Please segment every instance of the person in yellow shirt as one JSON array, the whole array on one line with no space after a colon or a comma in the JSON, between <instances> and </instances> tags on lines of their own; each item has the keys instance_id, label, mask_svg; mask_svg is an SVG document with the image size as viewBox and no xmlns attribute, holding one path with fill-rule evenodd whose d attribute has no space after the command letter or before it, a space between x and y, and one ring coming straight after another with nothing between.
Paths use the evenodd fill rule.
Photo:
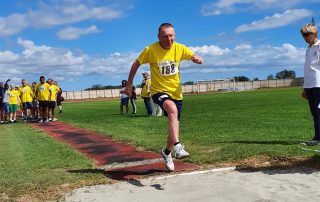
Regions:
<instances>
[{"instance_id":1,"label":"person in yellow shirt","mask_svg":"<svg viewBox=\"0 0 320 202\"><path fill-rule=\"evenodd\" d=\"M142 87L141 94L142 99L143 97L144 102L147 112L148 116L150 116L152 115L152 111L151 98L151 94L150 90L151 86L151 80L149 78L149 74L147 72L143 72L145 73L142 73L144 79L143 80L141 84L141 89Z\"/></svg>"},{"instance_id":2,"label":"person in yellow shirt","mask_svg":"<svg viewBox=\"0 0 320 202\"><path fill-rule=\"evenodd\" d=\"M7 92L9 99L9 115L11 123L12 123L16 122L16 114L18 106L20 102L20 94L18 90L16 90L14 85L12 84L10 84L10 90L7 91Z\"/></svg>"},{"instance_id":3,"label":"person in yellow shirt","mask_svg":"<svg viewBox=\"0 0 320 202\"><path fill-rule=\"evenodd\" d=\"M139 67L143 64L149 63L150 67L152 84L151 87L151 93L154 103L158 104L164 111L164 115L168 116L168 132L167 145L161 151L166 166L169 171L174 171L174 165L171 154L171 150L174 148L176 158L183 158L189 156L189 153L184 150L184 146L179 141L179 121L183 98L180 77L180 62L183 60L190 60L197 64L202 64L203 60L201 57L195 54L188 48L184 45L175 42L175 33L173 25L169 23L162 23L158 30L158 37L159 41L146 47L132 65L128 78L128 82L126 90L127 95L131 95L132 91L132 85L134 77Z\"/></svg>"},{"instance_id":4,"label":"person in yellow shirt","mask_svg":"<svg viewBox=\"0 0 320 202\"><path fill-rule=\"evenodd\" d=\"M39 121L41 123L50 121L48 119L48 111L50 96L50 92L49 90L50 86L49 84L45 82L45 77L43 76L40 77L40 82L36 87L36 91L37 99L39 102L39 107L41 118Z\"/></svg>"},{"instance_id":5,"label":"person in yellow shirt","mask_svg":"<svg viewBox=\"0 0 320 202\"><path fill-rule=\"evenodd\" d=\"M49 121L54 121L58 120L53 116L55 116L55 112L56 102L57 94L60 90L60 89L56 84L55 86L55 82L51 79L48 79L48 82L50 86L49 88L50 94L49 107L48 105L49 111Z\"/></svg>"},{"instance_id":6,"label":"person in yellow shirt","mask_svg":"<svg viewBox=\"0 0 320 202\"><path fill-rule=\"evenodd\" d=\"M34 94L31 88L27 83L25 79L22 79L21 84L22 82L22 86L18 88L20 89L19 90L21 98L22 108L24 116L24 120L26 121L30 115L31 110L33 110L33 106L32 102L33 100Z\"/></svg>"}]
</instances>

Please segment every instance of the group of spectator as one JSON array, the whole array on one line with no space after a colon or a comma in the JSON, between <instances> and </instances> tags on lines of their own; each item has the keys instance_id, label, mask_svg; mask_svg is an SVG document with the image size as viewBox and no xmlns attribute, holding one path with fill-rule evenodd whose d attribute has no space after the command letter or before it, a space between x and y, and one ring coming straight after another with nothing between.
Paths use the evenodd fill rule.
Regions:
<instances>
[{"instance_id":1,"label":"group of spectator","mask_svg":"<svg viewBox=\"0 0 320 202\"><path fill-rule=\"evenodd\" d=\"M143 80L141 84L141 96L144 101L145 106L146 110L148 116L162 116L162 111L161 107L153 102L151 98L151 94L150 90L151 86L151 80L149 76L148 72L142 72ZM124 115L124 106L127 114L128 114L129 108L129 98L132 106L132 113L135 114L137 113L136 100L137 99L135 86L132 86L132 92L131 96L129 96L124 92L126 88L127 82L127 80L122 80L120 92L120 113Z\"/></svg>"},{"instance_id":2,"label":"group of spectator","mask_svg":"<svg viewBox=\"0 0 320 202\"><path fill-rule=\"evenodd\" d=\"M17 122L17 113L19 105L22 112L22 116L21 118L25 121L30 120L35 122L38 121L41 123L51 121L56 121L55 114L55 107L58 106L59 108L59 113L62 113L62 106L61 104L64 99L62 96L62 91L57 82L50 79L46 81L44 76L41 76L39 83L33 81L30 86L25 79L21 79L21 86L14 85L9 78L5 83L0 82L0 124L9 123L13 123Z\"/></svg>"}]
</instances>

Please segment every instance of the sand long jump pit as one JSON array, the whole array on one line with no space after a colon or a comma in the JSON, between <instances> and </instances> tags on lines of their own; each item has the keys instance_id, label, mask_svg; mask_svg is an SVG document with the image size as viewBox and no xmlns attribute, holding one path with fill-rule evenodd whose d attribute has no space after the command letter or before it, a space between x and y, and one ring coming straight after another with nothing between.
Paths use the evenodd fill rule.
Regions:
<instances>
[{"instance_id":1,"label":"sand long jump pit","mask_svg":"<svg viewBox=\"0 0 320 202\"><path fill-rule=\"evenodd\" d=\"M320 174L319 170L308 168L275 169L254 172L246 170L239 170L233 167L226 168L167 175L158 177L153 177L141 180L125 181L110 185L102 185L86 187L78 189L66 194L60 201L111 201L113 202L118 201L161 202L165 201L184 202L210 202L214 201L221 202L237 201L250 202L261 202L296 201L311 202L320 201Z\"/></svg>"}]
</instances>

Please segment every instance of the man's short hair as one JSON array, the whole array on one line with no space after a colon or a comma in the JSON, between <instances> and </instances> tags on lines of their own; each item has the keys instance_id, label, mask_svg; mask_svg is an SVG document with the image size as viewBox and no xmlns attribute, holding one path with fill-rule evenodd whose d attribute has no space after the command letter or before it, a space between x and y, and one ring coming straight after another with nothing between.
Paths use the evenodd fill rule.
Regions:
<instances>
[{"instance_id":1,"label":"man's short hair","mask_svg":"<svg viewBox=\"0 0 320 202\"><path fill-rule=\"evenodd\" d=\"M40 80L42 79L46 79L45 78L44 76L40 76Z\"/></svg>"},{"instance_id":2,"label":"man's short hair","mask_svg":"<svg viewBox=\"0 0 320 202\"><path fill-rule=\"evenodd\" d=\"M159 26L158 33L159 35L161 30L163 27L170 27L174 28L172 24L170 23L163 23Z\"/></svg>"},{"instance_id":3,"label":"man's short hair","mask_svg":"<svg viewBox=\"0 0 320 202\"><path fill-rule=\"evenodd\" d=\"M300 30L301 34L312 33L317 33L317 28L314 24L310 23L307 24L302 27L301 28Z\"/></svg>"}]
</instances>

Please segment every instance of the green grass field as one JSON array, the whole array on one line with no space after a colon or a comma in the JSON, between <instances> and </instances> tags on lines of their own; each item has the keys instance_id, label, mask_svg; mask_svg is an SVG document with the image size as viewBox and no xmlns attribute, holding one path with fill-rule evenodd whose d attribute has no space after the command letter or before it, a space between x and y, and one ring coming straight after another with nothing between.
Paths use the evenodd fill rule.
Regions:
<instances>
[{"instance_id":1,"label":"green grass field","mask_svg":"<svg viewBox=\"0 0 320 202\"><path fill-rule=\"evenodd\" d=\"M284 89L270 89L247 92L223 93L185 96L181 124L181 133L180 140L191 154L191 158L185 160L201 164L215 164L223 162L230 162L256 156L279 157L305 157L315 155L313 153L300 150L297 145L302 141L308 140L313 137L312 119L308 108L307 101L301 98L301 88L288 88ZM119 140L125 141L152 151L159 152L166 142L166 117L146 117L143 102L138 102L138 115L129 114L125 116L119 115L119 101L102 101L100 102L72 103L64 104L64 112L59 119L77 126L97 131Z\"/></svg>"},{"instance_id":2,"label":"green grass field","mask_svg":"<svg viewBox=\"0 0 320 202\"><path fill-rule=\"evenodd\" d=\"M35 197L41 200L41 197L50 197L55 195L57 190L66 190L73 185L91 183L105 180L104 176L97 174L84 174L68 172L72 170L91 169L93 162L77 153L67 146L54 140L42 132L34 130L29 125L17 123L15 124L0 125L0 186L0 201L7 199L13 199L25 195L36 195ZM61 185L65 186L62 189Z\"/></svg>"},{"instance_id":3,"label":"green grass field","mask_svg":"<svg viewBox=\"0 0 320 202\"><path fill-rule=\"evenodd\" d=\"M194 163L216 165L232 163L245 159L265 157L280 157L307 158L313 157L320 159L318 154L304 151L298 148L298 143L312 138L313 130L312 121L307 102L300 97L301 88L287 88L285 89L272 89L247 92L221 93L185 96L181 124L181 134L180 139L192 156L184 160ZM56 188L74 185L76 186L108 181L103 175L96 173L87 174L67 172L73 170L92 169L92 161L77 153L68 146L54 140L42 132L31 128L28 124L18 123L14 124L0 125L0 200L7 197L17 197L25 194L42 193L46 196L46 192ZM90 129L122 141L131 143L144 149L158 152L166 143L167 134L166 129L167 117L146 117L143 101L138 100L138 114L120 115L119 110L119 100L115 101L84 102L74 103L64 103L63 114L58 114L58 119L76 126Z\"/></svg>"}]
</instances>

